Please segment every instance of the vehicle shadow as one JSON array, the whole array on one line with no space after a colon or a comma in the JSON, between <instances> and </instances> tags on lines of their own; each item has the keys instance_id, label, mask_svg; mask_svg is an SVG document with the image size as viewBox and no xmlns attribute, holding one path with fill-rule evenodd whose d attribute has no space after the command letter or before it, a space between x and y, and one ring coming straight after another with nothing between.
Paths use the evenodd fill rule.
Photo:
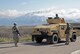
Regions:
<instances>
[{"instance_id":1,"label":"vehicle shadow","mask_svg":"<svg viewBox=\"0 0 80 54\"><path fill-rule=\"evenodd\" d=\"M67 41L61 41L57 44L54 44L49 47L54 47L65 46L65 42Z\"/></svg>"},{"instance_id":2,"label":"vehicle shadow","mask_svg":"<svg viewBox=\"0 0 80 54\"><path fill-rule=\"evenodd\" d=\"M50 44L46 42L38 43L34 42L30 42L22 43L22 45L27 45L38 46L45 46L50 45L57 46L61 46L65 45L65 41L61 41L57 44Z\"/></svg>"},{"instance_id":3,"label":"vehicle shadow","mask_svg":"<svg viewBox=\"0 0 80 54\"><path fill-rule=\"evenodd\" d=\"M22 45L28 45L37 46L41 46L50 45L48 43L44 42L40 43L32 42L28 42L26 43L22 43Z\"/></svg>"}]
</instances>

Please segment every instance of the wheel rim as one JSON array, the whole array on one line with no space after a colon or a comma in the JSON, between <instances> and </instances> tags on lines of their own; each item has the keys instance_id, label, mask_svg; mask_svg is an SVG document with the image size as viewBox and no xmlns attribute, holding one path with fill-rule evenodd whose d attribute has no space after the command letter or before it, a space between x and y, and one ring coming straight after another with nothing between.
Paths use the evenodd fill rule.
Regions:
<instances>
[{"instance_id":1,"label":"wheel rim","mask_svg":"<svg viewBox=\"0 0 80 54\"><path fill-rule=\"evenodd\" d=\"M57 37L55 35L54 40L55 41L57 41Z\"/></svg>"}]
</instances>

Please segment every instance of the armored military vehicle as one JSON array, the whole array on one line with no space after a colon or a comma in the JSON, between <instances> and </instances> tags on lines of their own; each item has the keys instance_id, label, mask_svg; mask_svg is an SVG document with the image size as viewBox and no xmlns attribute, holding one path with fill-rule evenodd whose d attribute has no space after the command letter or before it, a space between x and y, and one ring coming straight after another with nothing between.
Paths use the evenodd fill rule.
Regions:
<instances>
[{"instance_id":1,"label":"armored military vehicle","mask_svg":"<svg viewBox=\"0 0 80 54\"><path fill-rule=\"evenodd\" d=\"M59 19L58 14L56 14L56 17L52 18L53 17L48 17L47 21L48 23L47 24L39 25L35 26L33 30L32 37L32 41L36 41L36 43L41 43L43 39L46 39L48 43L55 43L53 44L60 42L58 41L62 41L60 40L64 38L66 39L66 34L65 33L67 26L67 22L66 24L64 18L60 18ZM71 42L75 42L76 40L76 32L72 27L71 25L70 27L70 37L69 37L71 41Z\"/></svg>"}]
</instances>

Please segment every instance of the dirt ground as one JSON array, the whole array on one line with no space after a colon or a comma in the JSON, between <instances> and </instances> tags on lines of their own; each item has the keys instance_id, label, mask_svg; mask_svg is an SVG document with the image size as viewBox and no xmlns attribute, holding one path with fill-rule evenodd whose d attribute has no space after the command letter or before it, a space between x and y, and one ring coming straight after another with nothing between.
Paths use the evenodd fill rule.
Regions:
<instances>
[{"instance_id":1,"label":"dirt ground","mask_svg":"<svg viewBox=\"0 0 80 54\"><path fill-rule=\"evenodd\" d=\"M29 42L21 43L17 44L20 46L18 47L14 47L14 44L12 43L0 43L0 54L71 54L73 51L80 50L80 37L78 37L76 42L70 42L70 44L69 45L65 45L65 42L61 42L58 44L48 44L44 42L40 44L38 44L34 42Z\"/></svg>"}]
</instances>

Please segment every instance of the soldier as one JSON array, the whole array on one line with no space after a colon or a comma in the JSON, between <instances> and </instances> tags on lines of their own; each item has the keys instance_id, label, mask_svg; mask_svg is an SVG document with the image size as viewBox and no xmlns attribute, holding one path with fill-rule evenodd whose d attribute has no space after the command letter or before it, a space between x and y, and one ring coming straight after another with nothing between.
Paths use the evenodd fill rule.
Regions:
<instances>
[{"instance_id":1,"label":"soldier","mask_svg":"<svg viewBox=\"0 0 80 54\"><path fill-rule=\"evenodd\" d=\"M57 16L53 19L59 19L58 14L55 15Z\"/></svg>"},{"instance_id":2,"label":"soldier","mask_svg":"<svg viewBox=\"0 0 80 54\"><path fill-rule=\"evenodd\" d=\"M69 43L69 42L70 30L69 23L67 23L67 27L65 33L66 31L66 43L64 44L68 45Z\"/></svg>"},{"instance_id":3,"label":"soldier","mask_svg":"<svg viewBox=\"0 0 80 54\"><path fill-rule=\"evenodd\" d=\"M16 47L18 47L17 43L19 42L19 36L20 34L18 28L17 29L16 24L15 22L13 28L12 26L13 38L14 42Z\"/></svg>"}]
</instances>

